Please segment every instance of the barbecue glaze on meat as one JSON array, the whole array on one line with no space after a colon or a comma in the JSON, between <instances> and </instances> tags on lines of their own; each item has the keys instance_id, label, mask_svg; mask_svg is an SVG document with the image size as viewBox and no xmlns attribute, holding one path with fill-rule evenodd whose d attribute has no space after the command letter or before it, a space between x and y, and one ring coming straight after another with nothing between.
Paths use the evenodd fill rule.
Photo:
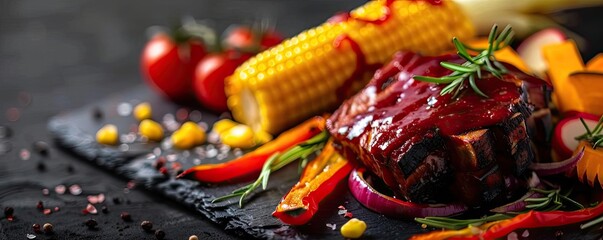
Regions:
<instances>
[{"instance_id":1,"label":"barbecue glaze on meat","mask_svg":"<svg viewBox=\"0 0 603 240\"><path fill-rule=\"evenodd\" d=\"M534 108L528 99L525 81L533 85L543 84L541 80L530 77L508 65L510 72L499 79L487 74L477 81L478 86L489 98L481 97L467 87L460 94L458 99L453 100L451 94L441 96L440 91L445 86L414 80L414 75L437 76L447 75L451 72L438 64L442 61L463 63L457 55L448 55L433 57L424 57L413 53L401 52L395 55L393 61L378 71L368 85L361 91L342 105L326 123L331 134L343 147L343 154L350 159L358 157L365 166L378 176L402 199L422 203L462 202L470 206L481 206L508 198L513 191L510 182L523 180L527 168L534 158L526 123Z\"/></svg>"}]
</instances>

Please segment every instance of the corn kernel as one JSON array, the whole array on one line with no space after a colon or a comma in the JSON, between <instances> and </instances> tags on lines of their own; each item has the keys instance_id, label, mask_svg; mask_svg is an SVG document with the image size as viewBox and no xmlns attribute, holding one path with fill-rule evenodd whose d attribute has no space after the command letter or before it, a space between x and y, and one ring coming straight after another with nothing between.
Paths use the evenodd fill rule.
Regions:
<instances>
[{"instance_id":1,"label":"corn kernel","mask_svg":"<svg viewBox=\"0 0 603 240\"><path fill-rule=\"evenodd\" d=\"M141 121L146 119L150 119L152 115L152 109L150 104L146 102L145 102L138 104L134 109L134 116L137 120Z\"/></svg>"},{"instance_id":2,"label":"corn kernel","mask_svg":"<svg viewBox=\"0 0 603 240\"><path fill-rule=\"evenodd\" d=\"M213 128L212 126L212 131L217 132L215 133L221 134L223 133L227 130L233 127L238 125L239 124L229 119L223 119L214 123Z\"/></svg>"},{"instance_id":3,"label":"corn kernel","mask_svg":"<svg viewBox=\"0 0 603 240\"><path fill-rule=\"evenodd\" d=\"M162 140L164 136L164 132L162 126L158 123L152 120L149 119L145 119L140 123L139 128L139 134L147 138L152 141L158 141Z\"/></svg>"},{"instance_id":4,"label":"corn kernel","mask_svg":"<svg viewBox=\"0 0 603 240\"><path fill-rule=\"evenodd\" d=\"M263 144L268 142L272 140L273 138L273 136L265 131L260 130L256 132L255 133L255 140L256 144Z\"/></svg>"},{"instance_id":5,"label":"corn kernel","mask_svg":"<svg viewBox=\"0 0 603 240\"><path fill-rule=\"evenodd\" d=\"M221 134L222 143L230 146L234 148L250 148L256 146L254 133L250 127L245 125L239 124L229 129Z\"/></svg>"},{"instance_id":6,"label":"corn kernel","mask_svg":"<svg viewBox=\"0 0 603 240\"><path fill-rule=\"evenodd\" d=\"M174 147L181 149L189 149L195 146L195 139L190 133L185 130L181 129L179 129L172 134L171 139L172 142Z\"/></svg>"},{"instance_id":7,"label":"corn kernel","mask_svg":"<svg viewBox=\"0 0 603 240\"><path fill-rule=\"evenodd\" d=\"M183 124L180 129L183 131L187 132L189 134L193 136L194 142L195 145L199 145L204 143L206 139L206 135L205 130L200 127L199 125L194 122L188 121Z\"/></svg>"},{"instance_id":8,"label":"corn kernel","mask_svg":"<svg viewBox=\"0 0 603 240\"><path fill-rule=\"evenodd\" d=\"M348 238L360 238L366 230L367 226L365 222L356 218L352 218L346 223L341 227L340 231L343 237Z\"/></svg>"},{"instance_id":9,"label":"corn kernel","mask_svg":"<svg viewBox=\"0 0 603 240\"><path fill-rule=\"evenodd\" d=\"M107 124L98 130L96 134L96 139L98 143L108 145L114 145L118 143L118 131L116 126L111 124Z\"/></svg>"}]
</instances>

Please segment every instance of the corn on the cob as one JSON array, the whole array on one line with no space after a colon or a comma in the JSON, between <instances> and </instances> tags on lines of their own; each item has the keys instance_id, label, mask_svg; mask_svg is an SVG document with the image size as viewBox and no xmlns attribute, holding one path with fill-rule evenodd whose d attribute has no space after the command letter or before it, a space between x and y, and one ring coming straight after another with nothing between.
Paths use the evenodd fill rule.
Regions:
<instances>
[{"instance_id":1,"label":"corn on the cob","mask_svg":"<svg viewBox=\"0 0 603 240\"><path fill-rule=\"evenodd\" d=\"M346 88L354 92L362 87L369 79L372 73L366 66L381 65L389 61L392 54L399 50L410 50L427 54L437 54L452 47L450 39L454 36L462 39L471 37L474 33L472 25L455 4L451 1L403 0L394 1L374 0L350 12L350 19L338 22L327 22L317 27L306 31L278 45L255 56L240 66L226 81L226 90L228 97L228 105L235 119L251 126L257 130L263 130L275 134L298 122L336 107L346 96L337 96L339 91ZM351 41L341 41L339 47L335 46L338 38L343 36ZM384 20L379 23L367 21L367 19Z\"/></svg>"}]
</instances>

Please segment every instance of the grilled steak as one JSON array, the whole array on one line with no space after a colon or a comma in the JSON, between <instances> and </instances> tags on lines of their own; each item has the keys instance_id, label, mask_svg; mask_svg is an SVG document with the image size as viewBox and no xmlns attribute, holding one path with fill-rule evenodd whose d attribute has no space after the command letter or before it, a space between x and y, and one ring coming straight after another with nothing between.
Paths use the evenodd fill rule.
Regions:
<instances>
[{"instance_id":1,"label":"grilled steak","mask_svg":"<svg viewBox=\"0 0 603 240\"><path fill-rule=\"evenodd\" d=\"M524 179L527 168L534 158L526 122L535 108L529 99L528 92L544 82L524 74L512 66L506 65L510 72L501 79L486 74L476 81L478 86L489 98L479 96L469 88L462 91L457 99L453 99L451 94L441 96L440 91L445 86L414 80L413 75L437 76L445 76L451 72L438 64L442 61L462 63L462 59L455 55L447 55L436 57L424 57L413 53L401 52L395 55L393 61L378 71L366 87L342 105L326 123L331 134L343 147L343 154L350 159L357 156L365 166L382 179L400 198L421 203L461 202L474 207L504 200L511 195L508 182ZM526 87L525 81L529 82L530 88Z\"/></svg>"}]
</instances>

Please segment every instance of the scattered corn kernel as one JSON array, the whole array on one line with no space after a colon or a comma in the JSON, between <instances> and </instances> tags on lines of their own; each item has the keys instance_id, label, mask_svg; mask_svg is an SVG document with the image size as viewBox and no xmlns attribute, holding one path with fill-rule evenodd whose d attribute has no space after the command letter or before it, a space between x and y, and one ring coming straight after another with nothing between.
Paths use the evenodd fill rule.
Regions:
<instances>
[{"instance_id":1,"label":"scattered corn kernel","mask_svg":"<svg viewBox=\"0 0 603 240\"><path fill-rule=\"evenodd\" d=\"M116 126L111 124L107 124L98 130L96 134L96 139L98 143L108 145L114 145L118 143L118 131Z\"/></svg>"},{"instance_id":2,"label":"scattered corn kernel","mask_svg":"<svg viewBox=\"0 0 603 240\"><path fill-rule=\"evenodd\" d=\"M250 148L256 146L255 135L250 127L246 125L239 124L227 130L221 134L221 139L222 143L230 146L234 148Z\"/></svg>"},{"instance_id":3,"label":"scattered corn kernel","mask_svg":"<svg viewBox=\"0 0 603 240\"><path fill-rule=\"evenodd\" d=\"M367 226L365 222L356 218L352 218L346 223L341 227L340 231L343 237L348 238L360 238L366 230Z\"/></svg>"},{"instance_id":4,"label":"scattered corn kernel","mask_svg":"<svg viewBox=\"0 0 603 240\"><path fill-rule=\"evenodd\" d=\"M225 132L227 130L238 125L240 125L239 124L229 119L223 119L214 123L213 128L212 126L212 131L217 132L215 133L221 134Z\"/></svg>"},{"instance_id":5,"label":"scattered corn kernel","mask_svg":"<svg viewBox=\"0 0 603 240\"><path fill-rule=\"evenodd\" d=\"M148 119L144 119L140 124L139 127L139 133L143 136L147 138L152 141L159 141L163 139L164 133L162 126L158 123L152 120Z\"/></svg>"},{"instance_id":6,"label":"scattered corn kernel","mask_svg":"<svg viewBox=\"0 0 603 240\"><path fill-rule=\"evenodd\" d=\"M188 121L183 124L180 129L183 131L187 132L193 136L194 141L195 145L199 145L204 143L206 139L206 134L204 129L194 122L190 121Z\"/></svg>"},{"instance_id":7,"label":"scattered corn kernel","mask_svg":"<svg viewBox=\"0 0 603 240\"><path fill-rule=\"evenodd\" d=\"M268 142L272 140L273 138L273 136L267 132L260 130L256 132L255 131L255 136L256 144L263 144Z\"/></svg>"},{"instance_id":8,"label":"scattered corn kernel","mask_svg":"<svg viewBox=\"0 0 603 240\"><path fill-rule=\"evenodd\" d=\"M190 132L188 132L184 129L181 128L173 133L171 137L171 141L172 141L174 147L181 149L189 149L195 146L195 139Z\"/></svg>"},{"instance_id":9,"label":"scattered corn kernel","mask_svg":"<svg viewBox=\"0 0 603 240\"><path fill-rule=\"evenodd\" d=\"M134 115L137 120L141 121L146 119L150 119L152 115L152 109L150 104L146 102L145 102L138 104L134 109Z\"/></svg>"}]
</instances>

